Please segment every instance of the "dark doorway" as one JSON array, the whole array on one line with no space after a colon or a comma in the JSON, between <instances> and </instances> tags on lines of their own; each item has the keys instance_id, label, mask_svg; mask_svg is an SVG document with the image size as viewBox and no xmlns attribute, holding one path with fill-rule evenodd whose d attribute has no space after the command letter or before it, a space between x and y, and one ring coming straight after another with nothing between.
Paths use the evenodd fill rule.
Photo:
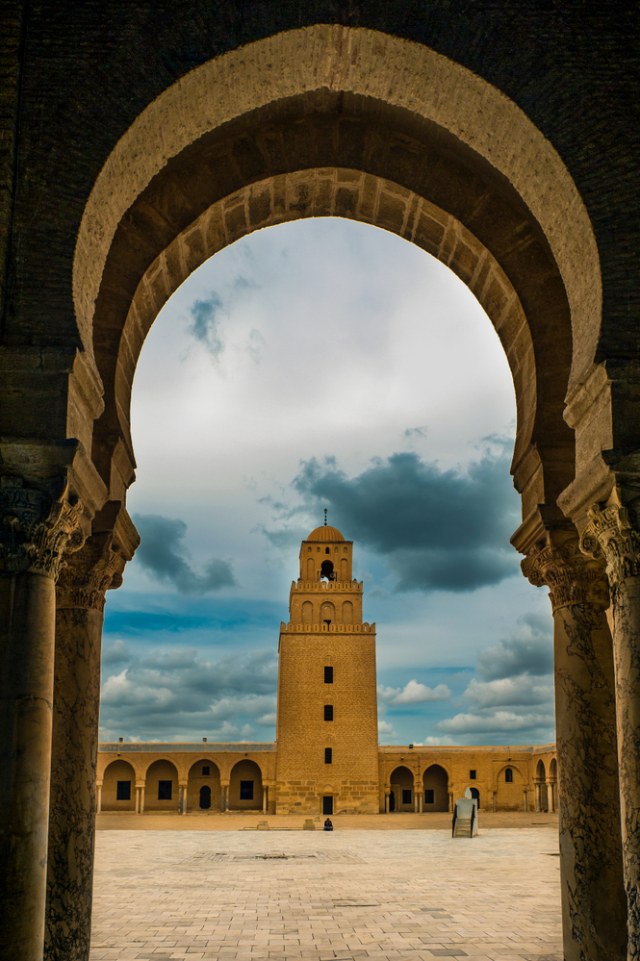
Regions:
<instances>
[{"instance_id":1,"label":"dark doorway","mask_svg":"<svg viewBox=\"0 0 640 961\"><path fill-rule=\"evenodd\" d=\"M327 796L323 796L322 803L322 811L323 815L333 815L333 796L329 795Z\"/></svg>"},{"instance_id":2,"label":"dark doorway","mask_svg":"<svg viewBox=\"0 0 640 961\"><path fill-rule=\"evenodd\" d=\"M480 809L480 793L478 789L474 787L470 788L472 798L477 800L477 808Z\"/></svg>"},{"instance_id":3,"label":"dark doorway","mask_svg":"<svg viewBox=\"0 0 640 961\"><path fill-rule=\"evenodd\" d=\"M200 809L207 810L211 808L211 788L208 786L201 786L199 794L199 805Z\"/></svg>"},{"instance_id":4,"label":"dark doorway","mask_svg":"<svg viewBox=\"0 0 640 961\"><path fill-rule=\"evenodd\" d=\"M389 811L394 813L395 809L395 794L393 790L390 792L389 799Z\"/></svg>"}]
</instances>

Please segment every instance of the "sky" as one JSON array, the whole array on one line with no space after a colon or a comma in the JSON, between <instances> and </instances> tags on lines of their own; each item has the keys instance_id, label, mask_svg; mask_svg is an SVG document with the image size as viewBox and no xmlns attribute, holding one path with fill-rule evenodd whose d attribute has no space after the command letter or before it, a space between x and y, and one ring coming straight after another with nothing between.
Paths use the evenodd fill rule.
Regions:
<instances>
[{"instance_id":1,"label":"sky","mask_svg":"<svg viewBox=\"0 0 640 961\"><path fill-rule=\"evenodd\" d=\"M520 523L520 505L509 472L515 429L515 398L506 358L491 322L468 289L443 264L397 236L367 225L327 217L260 230L222 250L189 277L160 312L143 347L133 388L132 426L138 478L128 493L128 508L143 539L118 591L108 592L104 628L101 740L273 741L275 734L277 651L280 621L287 620L290 583L298 576L299 543L327 517L354 545L354 576L364 581L364 619L377 624L378 709L381 744L540 744L554 740L551 613L546 591L527 584L508 539Z\"/></svg>"}]
</instances>

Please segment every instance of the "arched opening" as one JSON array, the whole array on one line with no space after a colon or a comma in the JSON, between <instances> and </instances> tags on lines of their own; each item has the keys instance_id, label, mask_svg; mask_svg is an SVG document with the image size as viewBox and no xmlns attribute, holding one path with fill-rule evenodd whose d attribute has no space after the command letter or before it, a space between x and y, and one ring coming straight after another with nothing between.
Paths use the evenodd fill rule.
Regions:
<instances>
[{"instance_id":1,"label":"arched opening","mask_svg":"<svg viewBox=\"0 0 640 961\"><path fill-rule=\"evenodd\" d=\"M414 793L414 775L406 766L402 765L395 768L390 775L390 787L391 791L390 800L390 810L397 812L412 812L415 810Z\"/></svg>"},{"instance_id":2,"label":"arched opening","mask_svg":"<svg viewBox=\"0 0 640 961\"><path fill-rule=\"evenodd\" d=\"M260 767L254 760L245 759L236 763L232 769L230 777L229 794L229 809L241 811L248 810L262 810L263 804L263 794L262 773Z\"/></svg>"},{"instance_id":3,"label":"arched opening","mask_svg":"<svg viewBox=\"0 0 640 961\"><path fill-rule=\"evenodd\" d=\"M333 561L329 560L323 560L321 566L320 578L329 581L335 580L334 566Z\"/></svg>"},{"instance_id":4,"label":"arched opening","mask_svg":"<svg viewBox=\"0 0 640 961\"><path fill-rule=\"evenodd\" d=\"M179 802L178 791L178 775L176 767L170 760L160 759L151 764L146 773L145 800L145 810L152 811L177 811Z\"/></svg>"},{"instance_id":5,"label":"arched opening","mask_svg":"<svg viewBox=\"0 0 640 961\"><path fill-rule=\"evenodd\" d=\"M218 812L221 808L221 788L219 767L208 758L201 758L190 767L188 775L187 796L187 811L214 809ZM203 806L202 799L209 800L207 805Z\"/></svg>"},{"instance_id":6,"label":"arched opening","mask_svg":"<svg viewBox=\"0 0 640 961\"><path fill-rule=\"evenodd\" d=\"M446 771L442 766L435 764L428 767L425 771L423 777L423 788L424 792L423 809L426 812L440 812L449 810L449 799L448 776Z\"/></svg>"},{"instance_id":7,"label":"arched opening","mask_svg":"<svg viewBox=\"0 0 640 961\"><path fill-rule=\"evenodd\" d=\"M478 811L480 808L480 798L481 798L479 789L475 787L470 787L471 797L477 801Z\"/></svg>"},{"instance_id":8,"label":"arched opening","mask_svg":"<svg viewBox=\"0 0 640 961\"><path fill-rule=\"evenodd\" d=\"M101 796L101 811L135 811L135 795L136 779L134 770L131 764L121 759L112 762L105 768Z\"/></svg>"},{"instance_id":9,"label":"arched opening","mask_svg":"<svg viewBox=\"0 0 640 961\"><path fill-rule=\"evenodd\" d=\"M536 809L542 812L547 812L549 809L545 766L543 760L539 759L536 766Z\"/></svg>"}]
</instances>

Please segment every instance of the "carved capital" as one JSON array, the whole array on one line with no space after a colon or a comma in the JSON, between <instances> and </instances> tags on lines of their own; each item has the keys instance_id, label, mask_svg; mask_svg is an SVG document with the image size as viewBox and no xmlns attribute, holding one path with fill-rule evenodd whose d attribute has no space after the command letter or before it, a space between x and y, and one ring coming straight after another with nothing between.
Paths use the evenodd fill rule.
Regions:
<instances>
[{"instance_id":1,"label":"carved capital","mask_svg":"<svg viewBox=\"0 0 640 961\"><path fill-rule=\"evenodd\" d=\"M70 493L66 485L58 484L59 492L56 497L45 489L26 487L20 478L4 477L0 484L0 574L6 576L28 572L44 574L57 579L63 555L79 549L82 545L85 536L82 529L83 507L79 499Z\"/></svg>"},{"instance_id":2,"label":"carved capital","mask_svg":"<svg viewBox=\"0 0 640 961\"><path fill-rule=\"evenodd\" d=\"M640 575L640 532L627 508L615 505L604 507L597 505L587 511L588 522L580 541L581 550L587 555L596 558L603 558L606 564L606 570L611 586L614 587L626 578Z\"/></svg>"},{"instance_id":3,"label":"carved capital","mask_svg":"<svg viewBox=\"0 0 640 961\"><path fill-rule=\"evenodd\" d=\"M581 552L577 537L554 541L551 534L547 534L546 538L539 541L531 547L521 566L524 574L534 586L548 586L550 593L550 597L553 610L570 605L581 604L589 604L604 611L609 605L609 596L607 580L602 565L594 560L590 560Z\"/></svg>"},{"instance_id":4,"label":"carved capital","mask_svg":"<svg viewBox=\"0 0 640 961\"><path fill-rule=\"evenodd\" d=\"M126 561L125 553L115 539L112 532L93 535L80 551L64 558L56 588L56 601L58 609L68 609L73 608L103 610L107 590L119 587L122 582L122 574Z\"/></svg>"}]
</instances>

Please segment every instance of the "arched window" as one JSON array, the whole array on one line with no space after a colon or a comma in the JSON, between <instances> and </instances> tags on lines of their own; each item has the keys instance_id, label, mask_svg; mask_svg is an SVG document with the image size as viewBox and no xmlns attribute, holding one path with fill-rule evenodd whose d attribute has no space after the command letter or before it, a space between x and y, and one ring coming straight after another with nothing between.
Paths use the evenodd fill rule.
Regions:
<instances>
[{"instance_id":1,"label":"arched window","mask_svg":"<svg viewBox=\"0 0 640 961\"><path fill-rule=\"evenodd\" d=\"M514 782L513 781L513 770L509 767L508 766L505 770L505 782L510 783Z\"/></svg>"}]
</instances>

